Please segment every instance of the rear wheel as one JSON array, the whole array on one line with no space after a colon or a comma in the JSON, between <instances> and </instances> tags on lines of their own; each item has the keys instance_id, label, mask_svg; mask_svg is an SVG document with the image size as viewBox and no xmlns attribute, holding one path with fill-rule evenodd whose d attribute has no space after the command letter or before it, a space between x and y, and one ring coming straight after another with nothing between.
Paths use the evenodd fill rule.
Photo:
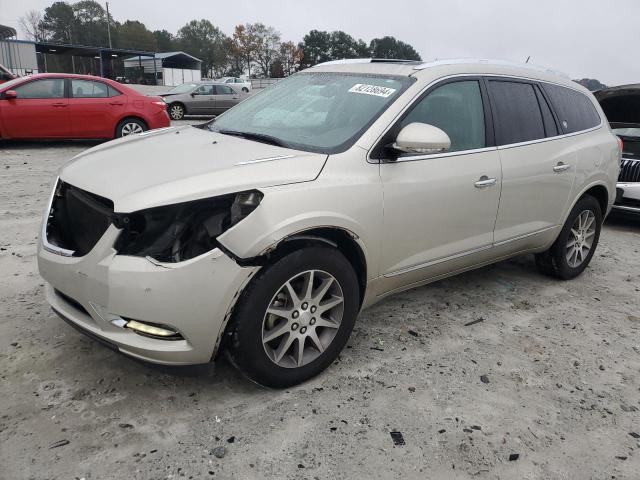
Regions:
<instances>
[{"instance_id":1,"label":"rear wheel","mask_svg":"<svg viewBox=\"0 0 640 480\"><path fill-rule=\"evenodd\" d=\"M169 114L172 120L180 120L184 118L185 113L185 109L183 105L176 103L169 105Z\"/></svg>"},{"instance_id":2,"label":"rear wheel","mask_svg":"<svg viewBox=\"0 0 640 480\"><path fill-rule=\"evenodd\" d=\"M148 128L147 125L141 120L133 118L128 118L121 121L118 125L116 129L116 138L118 138L141 133L149 129Z\"/></svg>"},{"instance_id":3,"label":"rear wheel","mask_svg":"<svg viewBox=\"0 0 640 480\"><path fill-rule=\"evenodd\" d=\"M567 219L564 226L555 242L549 250L540 254L536 255L536 264L542 272L565 280L574 278L584 271L593 256L598 243L603 219L599 202L593 196L585 195L575 205Z\"/></svg>"},{"instance_id":4,"label":"rear wheel","mask_svg":"<svg viewBox=\"0 0 640 480\"><path fill-rule=\"evenodd\" d=\"M249 378L262 385L282 388L302 382L321 372L333 362L345 345L352 330L359 307L359 291L357 277L350 263L338 250L327 247L309 247L288 254L265 268L255 277L239 299L231 328L231 339L227 352L232 362Z\"/></svg>"}]
</instances>

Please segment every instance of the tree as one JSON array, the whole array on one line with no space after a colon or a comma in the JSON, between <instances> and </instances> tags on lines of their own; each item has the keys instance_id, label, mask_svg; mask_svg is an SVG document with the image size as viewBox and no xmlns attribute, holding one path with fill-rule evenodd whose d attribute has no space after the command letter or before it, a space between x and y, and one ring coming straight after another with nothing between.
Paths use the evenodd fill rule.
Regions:
<instances>
[{"instance_id":1,"label":"tree","mask_svg":"<svg viewBox=\"0 0 640 480\"><path fill-rule=\"evenodd\" d=\"M76 28L76 34L74 37L74 42L94 46L108 46L107 19L106 12L99 2L92 0L82 0L73 4L72 7L74 13Z\"/></svg>"},{"instance_id":2,"label":"tree","mask_svg":"<svg viewBox=\"0 0 640 480\"><path fill-rule=\"evenodd\" d=\"M417 51L410 45L389 36L384 36L386 37L373 39L370 44L370 50L373 58L399 59L420 61L421 58Z\"/></svg>"},{"instance_id":3,"label":"tree","mask_svg":"<svg viewBox=\"0 0 640 480\"><path fill-rule=\"evenodd\" d=\"M255 60L261 70L262 75L265 77L270 77L270 67L273 61L278 57L281 40L280 33L272 27L260 23L256 23L248 26L255 37L256 43Z\"/></svg>"},{"instance_id":4,"label":"tree","mask_svg":"<svg viewBox=\"0 0 640 480\"><path fill-rule=\"evenodd\" d=\"M299 69L303 56L302 50L292 42L288 41L280 44L278 60L282 70L283 76L287 76L290 75Z\"/></svg>"},{"instance_id":5,"label":"tree","mask_svg":"<svg viewBox=\"0 0 640 480\"><path fill-rule=\"evenodd\" d=\"M330 51L331 59L335 60L338 59L343 59L358 58L362 56L362 45L366 46L365 47L364 51L368 50L365 43L361 40L357 41L350 35L342 31L335 31L330 34ZM364 56L368 56L366 53Z\"/></svg>"},{"instance_id":6,"label":"tree","mask_svg":"<svg viewBox=\"0 0 640 480\"><path fill-rule=\"evenodd\" d=\"M41 12L37 10L30 10L25 15L19 19L19 26L27 38L27 39L35 41L44 41L46 37L46 31L43 25L43 17Z\"/></svg>"},{"instance_id":7,"label":"tree","mask_svg":"<svg viewBox=\"0 0 640 480\"><path fill-rule=\"evenodd\" d=\"M218 73L224 68L226 61L226 55L224 51L225 40L226 36L208 20L204 19L200 20L193 20L181 28L178 32L176 43L180 49L202 60L202 73L207 76L213 72Z\"/></svg>"},{"instance_id":8,"label":"tree","mask_svg":"<svg viewBox=\"0 0 640 480\"><path fill-rule=\"evenodd\" d=\"M75 15L72 7L64 1L57 1L45 9L44 15L41 27L47 34L47 39L57 42L72 43L73 35L76 26Z\"/></svg>"},{"instance_id":9,"label":"tree","mask_svg":"<svg viewBox=\"0 0 640 480\"><path fill-rule=\"evenodd\" d=\"M144 24L138 21L127 20L117 28L118 38L118 42L117 44L119 48L126 48L139 50L154 51L157 49L157 45L156 38L152 32L148 30Z\"/></svg>"},{"instance_id":10,"label":"tree","mask_svg":"<svg viewBox=\"0 0 640 480\"><path fill-rule=\"evenodd\" d=\"M249 78L251 78L251 67L253 62L255 61L258 47L258 39L253 30L253 25L249 24L244 25L236 25L233 37L233 54L242 59L243 63L247 68Z\"/></svg>"},{"instance_id":11,"label":"tree","mask_svg":"<svg viewBox=\"0 0 640 480\"><path fill-rule=\"evenodd\" d=\"M303 51L304 55L302 62L302 68L306 68L332 59L331 54L331 35L325 31L311 30L308 34L304 36L303 41L298 47Z\"/></svg>"},{"instance_id":12,"label":"tree","mask_svg":"<svg viewBox=\"0 0 640 480\"><path fill-rule=\"evenodd\" d=\"M156 41L158 52L166 52L173 51L175 47L174 45L175 41L174 37L171 33L166 30L157 30L153 32Z\"/></svg>"}]
</instances>

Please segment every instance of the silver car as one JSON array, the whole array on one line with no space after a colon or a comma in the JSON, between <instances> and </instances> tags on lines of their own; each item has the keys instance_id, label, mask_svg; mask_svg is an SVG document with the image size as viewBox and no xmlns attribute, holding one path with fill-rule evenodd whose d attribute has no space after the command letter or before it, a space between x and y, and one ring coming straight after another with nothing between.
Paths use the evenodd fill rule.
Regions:
<instances>
[{"instance_id":1,"label":"silver car","mask_svg":"<svg viewBox=\"0 0 640 480\"><path fill-rule=\"evenodd\" d=\"M246 98L246 94L238 92L229 86L221 83L205 82L195 82L191 83L186 83L178 86L168 92L158 95L164 99L168 106L168 113L173 120L180 120L186 115L195 115L216 116L231 108Z\"/></svg>"},{"instance_id":2,"label":"silver car","mask_svg":"<svg viewBox=\"0 0 640 480\"><path fill-rule=\"evenodd\" d=\"M134 135L89 149L64 166L55 180L39 241L38 260L49 303L65 321L129 356L163 364L207 363L222 350L248 378L267 386L282 387L302 382L331 365L347 342L359 312L391 294L518 255L534 253L540 270L559 279L573 279L587 267L596 250L603 221L615 199L621 149L597 102L588 91L564 76L530 66L484 61L403 62L363 60L322 64L287 78L204 125L176 127Z\"/></svg>"}]
</instances>

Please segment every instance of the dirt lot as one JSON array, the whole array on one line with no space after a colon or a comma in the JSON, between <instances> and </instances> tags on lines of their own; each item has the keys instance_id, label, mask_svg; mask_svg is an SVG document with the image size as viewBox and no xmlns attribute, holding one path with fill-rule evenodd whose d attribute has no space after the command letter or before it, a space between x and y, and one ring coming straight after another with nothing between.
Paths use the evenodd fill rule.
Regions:
<instances>
[{"instance_id":1,"label":"dirt lot","mask_svg":"<svg viewBox=\"0 0 640 480\"><path fill-rule=\"evenodd\" d=\"M285 391L268 391L245 381L223 360L214 365L177 369L142 364L111 351L80 334L59 320L45 304L35 256L38 227L55 172L65 161L91 143L0 143L0 479L68 479L261 478L352 479L367 478L640 479L640 223L626 220L607 224L591 267L579 278L566 284L538 275L530 258L517 259L392 297L361 314L348 347L328 372L305 384ZM394 446L391 431L401 431L406 445Z\"/></svg>"}]
</instances>

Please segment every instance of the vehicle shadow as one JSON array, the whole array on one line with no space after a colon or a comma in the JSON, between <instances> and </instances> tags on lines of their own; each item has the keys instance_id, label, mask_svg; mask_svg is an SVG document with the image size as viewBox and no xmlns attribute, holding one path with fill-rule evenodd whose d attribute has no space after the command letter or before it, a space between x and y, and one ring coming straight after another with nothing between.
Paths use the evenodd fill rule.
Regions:
<instances>
[{"instance_id":1,"label":"vehicle shadow","mask_svg":"<svg viewBox=\"0 0 640 480\"><path fill-rule=\"evenodd\" d=\"M613 229L619 231L640 233L640 215L627 214L614 211L612 211L605 221L605 226Z\"/></svg>"},{"instance_id":2,"label":"vehicle shadow","mask_svg":"<svg viewBox=\"0 0 640 480\"><path fill-rule=\"evenodd\" d=\"M43 140L7 140L0 139L0 148L6 149L17 150L40 148L55 148L82 147L89 148L108 141L109 140L49 140L51 139Z\"/></svg>"}]
</instances>

